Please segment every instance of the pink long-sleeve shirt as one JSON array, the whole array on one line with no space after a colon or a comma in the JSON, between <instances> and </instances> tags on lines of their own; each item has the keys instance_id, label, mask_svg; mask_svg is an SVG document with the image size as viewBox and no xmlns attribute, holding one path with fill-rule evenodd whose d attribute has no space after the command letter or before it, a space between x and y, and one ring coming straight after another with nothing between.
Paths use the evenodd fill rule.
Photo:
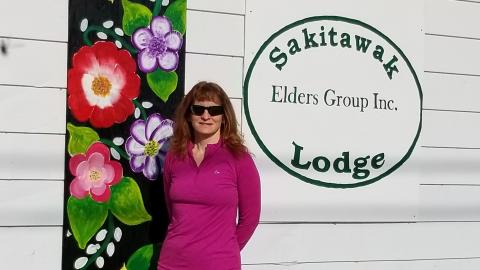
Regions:
<instances>
[{"instance_id":1,"label":"pink long-sleeve shirt","mask_svg":"<svg viewBox=\"0 0 480 270\"><path fill-rule=\"evenodd\" d=\"M164 164L164 183L167 206L170 214L170 222L165 240L161 250L157 268L163 270L236 270L241 269L240 251L251 237L258 223L260 214L260 184L259 175L250 154L246 153L236 158L221 142L207 145L203 161L197 166L192 155L192 143L188 147L188 154L185 159L177 158L171 154L167 154Z\"/></svg>"}]
</instances>

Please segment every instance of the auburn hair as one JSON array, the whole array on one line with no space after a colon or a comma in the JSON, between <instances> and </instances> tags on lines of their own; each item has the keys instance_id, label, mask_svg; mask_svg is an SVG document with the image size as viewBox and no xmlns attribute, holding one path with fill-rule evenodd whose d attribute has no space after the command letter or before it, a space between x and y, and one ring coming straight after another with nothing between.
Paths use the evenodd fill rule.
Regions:
<instances>
[{"instance_id":1,"label":"auburn hair","mask_svg":"<svg viewBox=\"0 0 480 270\"><path fill-rule=\"evenodd\" d=\"M194 85L175 110L175 120L173 136L171 142L169 151L178 156L184 157L187 153L187 146L189 141L194 142L194 132L190 121L191 117L191 112L190 107L196 101L212 101L222 106L224 110L223 118L220 130L221 139L226 147L236 156L248 151L240 134L238 128L238 124L233 107L226 93L217 83L202 81Z\"/></svg>"}]
</instances>

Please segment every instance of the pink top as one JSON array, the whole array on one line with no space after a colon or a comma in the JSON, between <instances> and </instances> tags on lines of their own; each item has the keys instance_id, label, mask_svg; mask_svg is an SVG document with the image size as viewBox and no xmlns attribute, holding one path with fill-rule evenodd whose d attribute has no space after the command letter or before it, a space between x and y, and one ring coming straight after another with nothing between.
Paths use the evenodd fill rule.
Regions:
<instances>
[{"instance_id":1,"label":"pink top","mask_svg":"<svg viewBox=\"0 0 480 270\"><path fill-rule=\"evenodd\" d=\"M192 143L188 147L188 156L184 159L179 159L168 152L164 164L164 183L167 206L169 210L170 220L166 237L161 250L157 269L168 270L236 270L241 269L240 252L252 235L259 221L260 209L260 186L259 175L251 156L246 153L236 158L221 142L207 145L204 158L201 164L197 166L192 155ZM236 222L238 209L238 223Z\"/></svg>"}]
</instances>

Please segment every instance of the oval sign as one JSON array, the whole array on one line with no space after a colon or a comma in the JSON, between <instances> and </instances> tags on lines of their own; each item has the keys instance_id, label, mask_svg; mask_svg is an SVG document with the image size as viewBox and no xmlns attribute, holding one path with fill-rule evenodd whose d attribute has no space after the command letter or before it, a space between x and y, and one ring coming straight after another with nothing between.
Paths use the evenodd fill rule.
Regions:
<instances>
[{"instance_id":1,"label":"oval sign","mask_svg":"<svg viewBox=\"0 0 480 270\"><path fill-rule=\"evenodd\" d=\"M289 174L305 182L320 186L338 188L352 188L374 183L398 169L411 155L420 134L422 118L422 93L420 84L414 69L402 50L384 34L366 23L349 18L334 16L317 16L303 19L288 25L271 35L258 50L249 67L244 81L243 98L246 118L250 129L259 146L272 161Z\"/></svg>"}]
</instances>

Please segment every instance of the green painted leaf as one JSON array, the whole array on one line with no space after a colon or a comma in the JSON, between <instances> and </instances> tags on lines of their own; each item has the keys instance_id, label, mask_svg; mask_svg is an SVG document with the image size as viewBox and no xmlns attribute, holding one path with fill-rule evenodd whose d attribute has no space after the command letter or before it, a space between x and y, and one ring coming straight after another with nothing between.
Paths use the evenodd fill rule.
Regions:
<instances>
[{"instance_id":1,"label":"green painted leaf","mask_svg":"<svg viewBox=\"0 0 480 270\"><path fill-rule=\"evenodd\" d=\"M117 219L118 219L125 224L130 225L137 225L152 219L148 212L146 210L143 201L142 195L139 187L135 180L129 177L124 177L118 185L111 186L111 197L109 203L110 209Z\"/></svg>"},{"instance_id":2,"label":"green painted leaf","mask_svg":"<svg viewBox=\"0 0 480 270\"><path fill-rule=\"evenodd\" d=\"M122 27L126 35L131 36L135 30L139 28L148 26L152 18L152 12L145 6L141 4L131 2L127 0L122 0L122 5L124 12L122 22Z\"/></svg>"},{"instance_id":3,"label":"green painted leaf","mask_svg":"<svg viewBox=\"0 0 480 270\"><path fill-rule=\"evenodd\" d=\"M103 203L99 203L92 200L90 195L83 199L78 199L72 196L68 199L67 206L67 212L70 225L73 235L76 240L78 245L81 249L85 249L88 242L103 225L108 215L108 205Z\"/></svg>"},{"instance_id":4,"label":"green painted leaf","mask_svg":"<svg viewBox=\"0 0 480 270\"><path fill-rule=\"evenodd\" d=\"M166 72L158 69L154 72L147 74L147 80L148 84L155 94L159 97L165 102L167 101L171 93L173 93L177 87L178 79L176 72Z\"/></svg>"},{"instance_id":5,"label":"green painted leaf","mask_svg":"<svg viewBox=\"0 0 480 270\"><path fill-rule=\"evenodd\" d=\"M171 21L174 29L180 32L182 35L185 34L186 28L186 0L176 0L170 5L168 7L164 14L164 16L168 17Z\"/></svg>"},{"instance_id":6,"label":"green painted leaf","mask_svg":"<svg viewBox=\"0 0 480 270\"><path fill-rule=\"evenodd\" d=\"M133 253L128 260L126 269L130 270L148 270L150 266L150 262L153 254L153 244L149 244L140 248Z\"/></svg>"},{"instance_id":7,"label":"green painted leaf","mask_svg":"<svg viewBox=\"0 0 480 270\"><path fill-rule=\"evenodd\" d=\"M100 138L96 131L88 127L78 127L70 123L67 123L67 129L69 133L69 137L67 149L70 155L74 156L73 155L81 153L85 153L90 145L94 142L99 140Z\"/></svg>"}]
</instances>

